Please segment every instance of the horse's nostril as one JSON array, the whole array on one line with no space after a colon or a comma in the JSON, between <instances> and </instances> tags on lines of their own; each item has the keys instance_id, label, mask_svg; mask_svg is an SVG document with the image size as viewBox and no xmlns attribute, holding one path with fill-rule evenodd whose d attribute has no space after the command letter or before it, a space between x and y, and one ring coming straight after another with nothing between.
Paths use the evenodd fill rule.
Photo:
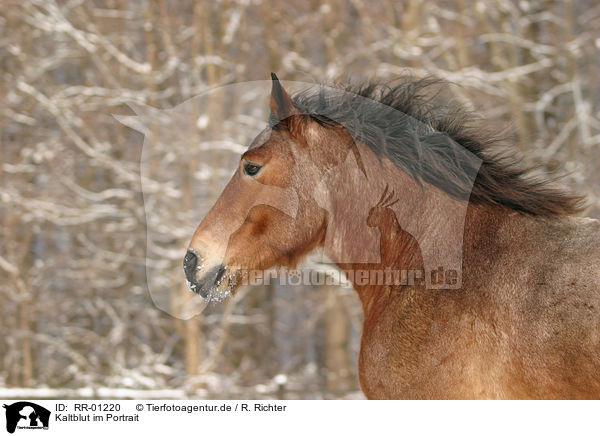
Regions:
<instances>
[{"instance_id":1,"label":"horse's nostril","mask_svg":"<svg viewBox=\"0 0 600 436\"><path fill-rule=\"evenodd\" d=\"M195 274L198 262L198 257L193 250L189 249L186 254L184 258L183 266L184 272L186 277L189 282L194 283L195 281Z\"/></svg>"}]
</instances>

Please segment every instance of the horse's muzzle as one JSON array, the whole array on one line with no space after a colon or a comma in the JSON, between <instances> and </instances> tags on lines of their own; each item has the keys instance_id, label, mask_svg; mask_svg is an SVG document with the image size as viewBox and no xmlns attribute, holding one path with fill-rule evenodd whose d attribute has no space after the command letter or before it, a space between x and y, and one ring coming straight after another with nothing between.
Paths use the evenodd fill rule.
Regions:
<instances>
[{"instance_id":1,"label":"horse's muzzle","mask_svg":"<svg viewBox=\"0 0 600 436\"><path fill-rule=\"evenodd\" d=\"M225 269L223 265L217 265L211 268L207 271L203 272L198 255L193 250L188 249L183 262L183 267L189 289L204 298L208 297L212 289L217 286L223 276Z\"/></svg>"}]
</instances>

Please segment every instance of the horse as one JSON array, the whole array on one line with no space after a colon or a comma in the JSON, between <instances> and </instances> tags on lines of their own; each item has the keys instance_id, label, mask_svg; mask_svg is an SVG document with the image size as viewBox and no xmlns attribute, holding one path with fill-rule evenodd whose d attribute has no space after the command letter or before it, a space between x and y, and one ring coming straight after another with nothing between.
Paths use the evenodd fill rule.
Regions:
<instances>
[{"instance_id":1,"label":"horse","mask_svg":"<svg viewBox=\"0 0 600 436\"><path fill-rule=\"evenodd\" d=\"M539 174L538 169L522 165L505 138L486 128L469 112L440 97L444 82L434 78L404 77L395 82L311 87L290 96L273 73L269 122L242 155L238 167L224 191L196 229L184 258L184 272L192 290L210 301L235 292L244 271L294 266L317 247L328 247L328 256L347 274L361 302L364 318L358 365L359 385L368 399L600 399L600 222L576 216L585 208L585 198L562 188L555 178ZM455 266L441 287L422 279L406 282L371 280L367 273L391 270L422 270L425 275L436 271L432 259ZM337 177L325 177L349 162L354 170L337 171ZM376 254L371 241L379 231ZM323 189L331 202L323 203ZM295 204L285 210L288 199Z\"/></svg>"}]
</instances>

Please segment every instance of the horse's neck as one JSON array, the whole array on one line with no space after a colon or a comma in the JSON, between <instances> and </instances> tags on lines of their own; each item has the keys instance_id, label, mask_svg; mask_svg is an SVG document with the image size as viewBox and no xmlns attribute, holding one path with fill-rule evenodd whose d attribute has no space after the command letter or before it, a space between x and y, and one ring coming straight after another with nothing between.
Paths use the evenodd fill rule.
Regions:
<instances>
[{"instance_id":1,"label":"horse's neck","mask_svg":"<svg viewBox=\"0 0 600 436\"><path fill-rule=\"evenodd\" d=\"M426 292L427 288L424 283L417 282L413 284L392 286L359 283L360 271L367 271L372 276L376 276L376 272L384 270L425 271L420 245L412 235L401 228L395 217L391 216L379 223L378 228L381 234L381 262L377 264L358 263L354 264L338 264L344 271L352 271L349 277L363 304L365 311L374 306L390 304L395 300L403 299L410 294L411 304L416 305L422 304L421 296L429 302L432 295L437 291ZM526 217L504 207L469 205L465 217L463 240L463 260L472 265L463 265L463 274L468 274L484 266L472 264L477 262L482 263L488 262L491 254L505 250L512 240L519 239L520 232L526 231L523 222L536 222L535 218ZM435 222L431 222L428 227L435 229ZM403 292L410 289L417 292ZM436 232L432 231L432 236L436 236ZM442 289L436 292L446 292Z\"/></svg>"},{"instance_id":2,"label":"horse's neck","mask_svg":"<svg viewBox=\"0 0 600 436\"><path fill-rule=\"evenodd\" d=\"M386 268L421 269L426 280L424 287L433 289L431 280L433 270L457 271L459 278L463 277L464 247L469 250L469 262L485 262L485 252L495 252L499 243L495 236L495 229L508 229L508 238L513 237L523 231L518 224L524 217L505 207L469 204L467 200L457 200L436 187L426 183L422 186L387 159L380 160L368 149L361 153L366 174L353 167L353 159L346 159L345 166L326 178L324 184L328 189L316 190L323 198L319 197L319 204L330 212L324 244L325 254L344 270L363 271L385 270ZM399 201L388 208L393 219L378 223L379 233L367 227L369 212L386 192ZM370 294L385 291L397 291L392 286L362 285L355 280L353 284L364 302ZM440 286L445 289L462 289L462 282L458 279L453 286ZM506 221L518 223L514 225L505 225ZM479 251L482 255L472 254Z\"/></svg>"}]
</instances>

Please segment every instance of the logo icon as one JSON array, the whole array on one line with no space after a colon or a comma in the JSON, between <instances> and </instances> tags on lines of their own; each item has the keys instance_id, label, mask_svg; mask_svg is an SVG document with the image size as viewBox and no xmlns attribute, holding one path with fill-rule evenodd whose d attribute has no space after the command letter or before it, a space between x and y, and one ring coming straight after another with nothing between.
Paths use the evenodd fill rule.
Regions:
<instances>
[{"instance_id":1,"label":"logo icon","mask_svg":"<svg viewBox=\"0 0 600 436\"><path fill-rule=\"evenodd\" d=\"M21 401L8 405L2 405L6 410L6 428L9 433L14 433L16 429L48 429L50 416L50 411L43 407L31 402Z\"/></svg>"}]
</instances>

